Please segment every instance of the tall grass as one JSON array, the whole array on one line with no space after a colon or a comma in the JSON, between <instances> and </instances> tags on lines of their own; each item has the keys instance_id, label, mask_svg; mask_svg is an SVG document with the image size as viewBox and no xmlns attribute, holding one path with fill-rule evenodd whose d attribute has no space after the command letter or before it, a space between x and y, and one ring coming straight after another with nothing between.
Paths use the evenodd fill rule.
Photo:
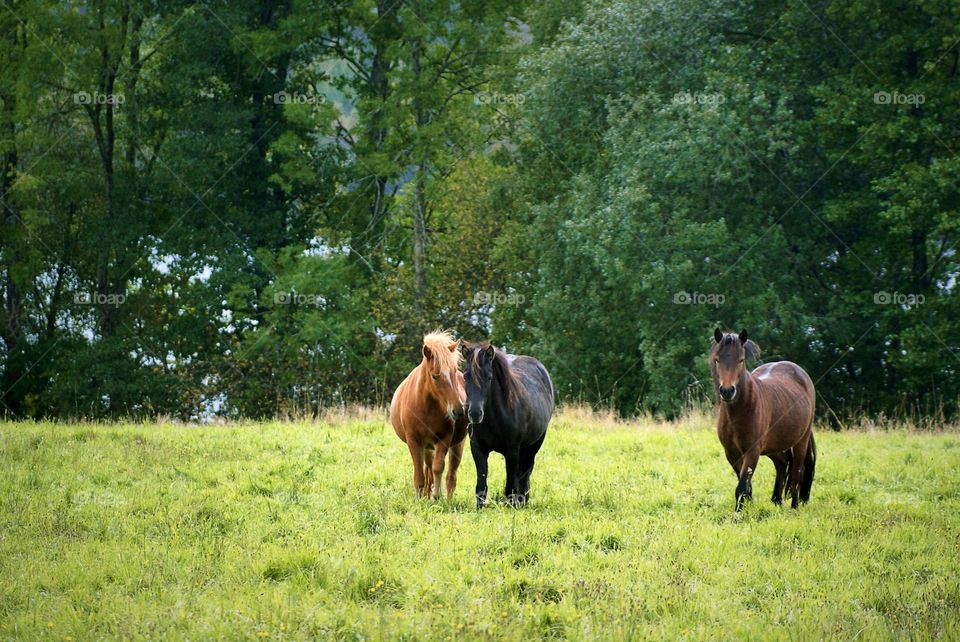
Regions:
<instances>
[{"instance_id":1,"label":"tall grass","mask_svg":"<svg viewBox=\"0 0 960 642\"><path fill-rule=\"evenodd\" d=\"M531 506L519 510L498 504L477 512L471 495L476 473L467 454L455 499L432 502L413 497L409 456L377 408L308 422L253 422L229 425L0 423L0 637L7 639L581 639L682 638L686 639L953 638L960 636L960 583L956 569L960 551L960 434L946 430L922 433L888 425L820 434L818 474L811 503L796 511L770 504L774 467L762 461L754 481L755 500L740 515L732 512L735 483L706 413L690 413L682 422L623 421L611 415L571 406L558 411L533 474ZM491 459L491 492L504 486L502 458Z\"/></svg>"}]
</instances>

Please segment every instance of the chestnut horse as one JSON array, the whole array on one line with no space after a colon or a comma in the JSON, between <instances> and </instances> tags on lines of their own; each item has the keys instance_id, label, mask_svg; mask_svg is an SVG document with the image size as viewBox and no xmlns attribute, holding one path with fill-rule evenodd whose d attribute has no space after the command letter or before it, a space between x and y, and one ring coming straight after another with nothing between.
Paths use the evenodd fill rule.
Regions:
<instances>
[{"instance_id":1,"label":"chestnut horse","mask_svg":"<svg viewBox=\"0 0 960 642\"><path fill-rule=\"evenodd\" d=\"M766 456L774 462L776 473L772 502L782 504L784 485L789 486L793 508L809 500L816 465L816 450L812 427L815 405L814 385L809 376L800 366L788 361L771 362L760 366L749 373L744 366L745 357L759 358L759 346L749 338L745 329L738 335L716 329L710 355L710 367L717 396L717 432L727 458L739 480L735 493L737 512L741 509L745 499L752 499L752 478L760 456Z\"/></svg>"},{"instance_id":2,"label":"chestnut horse","mask_svg":"<svg viewBox=\"0 0 960 642\"><path fill-rule=\"evenodd\" d=\"M463 376L459 369L461 358L458 340L454 340L448 332L435 332L426 335L423 340L421 363L413 369L395 391L390 408L389 419L399 438L407 444L413 463L413 482L418 498L428 495L432 498L438 497L442 489L442 477L448 452L450 456L446 493L448 499L454 495L457 479L457 470L462 458L467 426L462 410L466 400Z\"/></svg>"}]
</instances>

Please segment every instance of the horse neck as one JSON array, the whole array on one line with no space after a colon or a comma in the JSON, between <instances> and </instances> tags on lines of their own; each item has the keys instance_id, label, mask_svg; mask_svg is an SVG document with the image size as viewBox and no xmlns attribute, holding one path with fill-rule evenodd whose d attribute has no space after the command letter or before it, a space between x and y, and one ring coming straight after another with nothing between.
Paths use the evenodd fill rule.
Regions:
<instances>
[{"instance_id":1,"label":"horse neck","mask_svg":"<svg viewBox=\"0 0 960 642\"><path fill-rule=\"evenodd\" d=\"M426 382L428 374L422 363L414 370L415 376L413 383L414 384L415 398L422 404L429 405L437 403L429 393Z\"/></svg>"},{"instance_id":2,"label":"horse neck","mask_svg":"<svg viewBox=\"0 0 960 642\"><path fill-rule=\"evenodd\" d=\"M722 408L732 417L746 413L751 413L755 410L759 403L758 387L756 381L750 372L745 369L743 378L742 391L734 401L730 403L725 403L718 400Z\"/></svg>"}]
</instances>

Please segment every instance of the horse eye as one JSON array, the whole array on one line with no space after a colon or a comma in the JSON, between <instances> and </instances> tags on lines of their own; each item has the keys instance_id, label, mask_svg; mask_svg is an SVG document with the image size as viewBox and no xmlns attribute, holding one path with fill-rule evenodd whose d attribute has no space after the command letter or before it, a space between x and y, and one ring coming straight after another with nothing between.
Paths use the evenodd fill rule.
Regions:
<instances>
[{"instance_id":1,"label":"horse eye","mask_svg":"<svg viewBox=\"0 0 960 642\"><path fill-rule=\"evenodd\" d=\"M739 363L743 363L744 361L744 360L742 357L739 361Z\"/></svg>"},{"instance_id":2,"label":"horse eye","mask_svg":"<svg viewBox=\"0 0 960 642\"><path fill-rule=\"evenodd\" d=\"M438 381L440 377L440 375L438 374L435 374L431 376L434 381Z\"/></svg>"}]
</instances>

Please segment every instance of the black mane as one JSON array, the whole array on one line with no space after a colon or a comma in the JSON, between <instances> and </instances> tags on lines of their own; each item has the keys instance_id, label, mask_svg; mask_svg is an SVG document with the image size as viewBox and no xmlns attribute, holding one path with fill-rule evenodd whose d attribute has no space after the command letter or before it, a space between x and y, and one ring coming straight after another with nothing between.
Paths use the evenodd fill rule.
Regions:
<instances>
[{"instance_id":1,"label":"black mane","mask_svg":"<svg viewBox=\"0 0 960 642\"><path fill-rule=\"evenodd\" d=\"M492 366L494 384L499 390L505 403L511 407L515 405L523 394L524 389L510 365L507 354L493 346L494 354ZM480 354L484 354L491 345L488 341L469 345L469 350L472 356L472 368L477 369L479 365Z\"/></svg>"}]
</instances>

